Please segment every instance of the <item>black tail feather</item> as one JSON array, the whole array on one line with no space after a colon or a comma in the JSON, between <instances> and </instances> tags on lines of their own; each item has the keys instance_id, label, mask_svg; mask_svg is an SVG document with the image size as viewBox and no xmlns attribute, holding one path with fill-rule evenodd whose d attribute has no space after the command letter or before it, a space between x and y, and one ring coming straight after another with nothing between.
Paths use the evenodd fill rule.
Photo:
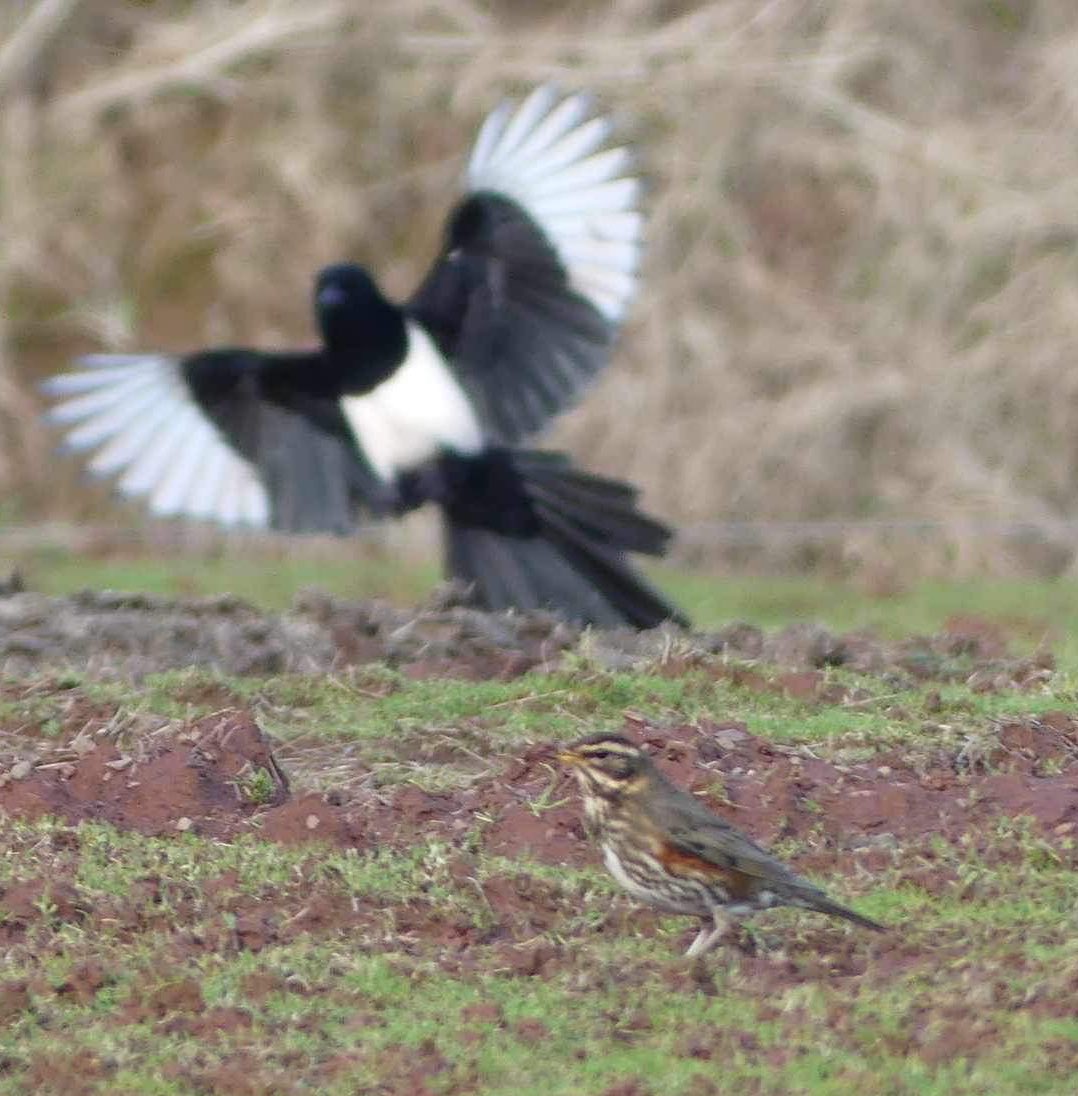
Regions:
<instances>
[{"instance_id":1,"label":"black tail feather","mask_svg":"<svg viewBox=\"0 0 1078 1096\"><path fill-rule=\"evenodd\" d=\"M488 529L457 526L447 522L448 556L453 577L472 584L475 598L485 609L496 610L538 608L556 612L572 620L605 628L632 626L647 627L667 619L667 613L641 624L635 624L600 592L594 584L568 564L556 546L543 539L513 537ZM531 591L523 597L503 580L506 556L516 559L528 576Z\"/></svg>"},{"instance_id":2,"label":"black tail feather","mask_svg":"<svg viewBox=\"0 0 1078 1096\"><path fill-rule=\"evenodd\" d=\"M525 553L519 551L518 546L506 538L492 538L476 546L481 554L481 561L493 574L496 584L507 607L512 607L525 611L542 609L540 592L528 567Z\"/></svg>"},{"instance_id":3,"label":"black tail feather","mask_svg":"<svg viewBox=\"0 0 1078 1096\"><path fill-rule=\"evenodd\" d=\"M557 451L523 450L513 452L515 465L529 481L539 480L545 475L553 475L562 484L579 486L593 495L602 494L608 498L629 503L639 497L639 489L628 483L575 469L566 455Z\"/></svg>"},{"instance_id":4,"label":"black tail feather","mask_svg":"<svg viewBox=\"0 0 1078 1096\"><path fill-rule=\"evenodd\" d=\"M546 511L543 516L545 538L559 548L561 556L592 584L617 611L626 623L637 628L651 628L667 620L688 627L688 619L675 608L629 564L621 552L611 550L595 540L587 530L582 530L571 521L554 512Z\"/></svg>"},{"instance_id":5,"label":"black tail feather","mask_svg":"<svg viewBox=\"0 0 1078 1096\"><path fill-rule=\"evenodd\" d=\"M888 931L886 926L867 917L850 908L839 903L814 888L808 893L798 896L801 904L808 908L847 920L862 927L881 932Z\"/></svg>"},{"instance_id":6,"label":"black tail feather","mask_svg":"<svg viewBox=\"0 0 1078 1096\"><path fill-rule=\"evenodd\" d=\"M620 550L659 556L663 553L670 538L670 529L623 503L612 503L571 485L559 485L543 483L529 484L527 489L529 496L541 512L554 514L572 523L574 527L597 543L617 545Z\"/></svg>"},{"instance_id":7,"label":"black tail feather","mask_svg":"<svg viewBox=\"0 0 1078 1096\"><path fill-rule=\"evenodd\" d=\"M540 506L569 520L582 531L589 530L592 540L624 550L653 555L663 555L671 535L669 528L635 508L638 489L623 482L586 473L573 468L562 454L525 451L514 454L514 459L522 477L529 497Z\"/></svg>"},{"instance_id":8,"label":"black tail feather","mask_svg":"<svg viewBox=\"0 0 1078 1096\"><path fill-rule=\"evenodd\" d=\"M496 449L473 458L443 458L441 480L446 532L446 562L451 576L471 584L478 602L489 608L550 609L578 622L604 627L651 628L665 621L687 624L686 618L641 576L624 556L629 550L661 555L671 534L667 528L635 508L636 490L616 481L579 472L560 454Z\"/></svg>"}]
</instances>

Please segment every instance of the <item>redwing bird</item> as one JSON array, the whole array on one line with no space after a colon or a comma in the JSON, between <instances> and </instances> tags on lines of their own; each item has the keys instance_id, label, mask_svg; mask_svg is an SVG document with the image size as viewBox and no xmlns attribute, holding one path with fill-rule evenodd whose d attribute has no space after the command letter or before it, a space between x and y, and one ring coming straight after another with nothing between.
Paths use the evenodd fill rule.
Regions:
<instances>
[{"instance_id":1,"label":"redwing bird","mask_svg":"<svg viewBox=\"0 0 1078 1096\"><path fill-rule=\"evenodd\" d=\"M401 305L388 300L365 269L349 264L330 265L317 275L313 302L322 345L304 352L225 348L186 354L98 354L79 359L79 370L52 378L44 388L59 400L48 417L67 428L67 447L90 452L89 471L116 479L121 494L146 499L151 512L290 531L350 531L358 515L398 516L431 501L442 509L447 571L473 587L477 601L488 608L553 609L581 622L642 627L684 618L633 569L625 553L662 554L671 531L637 510L635 488L574 469L565 456L516 448L569 405L606 363L615 334L635 291L643 221L628 149L608 146L612 122L593 114L588 98L541 87L519 104L505 103L485 120L471 155L462 196L448 218L442 250L417 291Z\"/></svg>"},{"instance_id":2,"label":"redwing bird","mask_svg":"<svg viewBox=\"0 0 1078 1096\"><path fill-rule=\"evenodd\" d=\"M686 792L674 785L639 747L620 735L598 734L582 739L559 754L560 760L572 767L581 789L589 826L600 842L607 869L634 898L669 912L700 917L705 921L686 954L691 957L701 955L717 944L730 927L730 919L773 906L790 905L821 911L881 932L884 926L836 902Z\"/></svg>"}]
</instances>

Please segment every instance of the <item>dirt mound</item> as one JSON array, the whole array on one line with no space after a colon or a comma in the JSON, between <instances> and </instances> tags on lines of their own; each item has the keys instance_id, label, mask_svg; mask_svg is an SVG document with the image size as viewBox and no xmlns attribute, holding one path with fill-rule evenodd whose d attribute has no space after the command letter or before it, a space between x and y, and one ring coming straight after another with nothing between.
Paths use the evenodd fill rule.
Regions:
<instances>
[{"instance_id":1,"label":"dirt mound","mask_svg":"<svg viewBox=\"0 0 1078 1096\"><path fill-rule=\"evenodd\" d=\"M771 665L796 673L839 667L887 677L899 689L927 681L967 681L979 692L1030 689L1050 677L1055 661L1048 650L1020 658L1009 654L1009 636L998 623L971 616L952 618L938 635L891 642L861 632L838 634L816 623L800 622L770 633L738 621L718 631L691 633L665 627L649 631L582 631L546 613L483 613L460 603L458 590L451 586L438 590L426 606L406 611L380 601L347 601L313 590L300 593L286 612L266 613L235 597L166 598L154 595L85 591L67 598L20 592L0 596L0 675L26 677L48 671L76 671L94 677L138 678L150 673L197 666L233 675L270 675L283 672L320 673L372 662L386 663L414 678L451 677L475 680L509 679L536 669L556 669L568 651L601 670L649 668L672 676L703 667L749 687L774 688L772 684L728 660ZM800 699L813 698L813 678L778 685Z\"/></svg>"},{"instance_id":2,"label":"dirt mound","mask_svg":"<svg viewBox=\"0 0 1078 1096\"><path fill-rule=\"evenodd\" d=\"M1016 720L1001 726L975 758L941 753L932 763L913 765L896 751L876 755L871 762L841 765L814 757L810 750L774 743L748 732L742 723L703 723L666 728L629 718L624 732L645 746L667 774L702 798L714 810L767 845L791 839L810 848L800 858L801 867L826 873L849 864L849 852L919 847L935 836L952 840L988 833L1000 817L1028 816L1041 830L1063 838L1078 828L1078 718L1059 711L1034 720ZM584 832L573 785L555 766L552 748L539 747L510 762L504 773L459 794L453 802L428 802L417 813L412 790L397 815L404 829L416 824L449 833L460 810L497 818L486 839L488 849L510 856L523 853L551 863L578 862L594 855L583 842ZM872 858L858 857L862 867Z\"/></svg>"},{"instance_id":3,"label":"dirt mound","mask_svg":"<svg viewBox=\"0 0 1078 1096\"><path fill-rule=\"evenodd\" d=\"M457 603L451 590L439 592L428 607L406 612L379 601L343 601L312 590L301 593L286 613L266 613L235 597L168 598L147 594L85 591L70 597L52 597L35 593L16 593L0 598L0 673L23 676L49 668L69 668L99 676L139 677L147 673L197 666L231 674L318 673L348 665L378 661L415 669L421 676L507 677L516 675L553 658L577 641L580 631L546 614L486 613Z\"/></svg>"},{"instance_id":4,"label":"dirt mound","mask_svg":"<svg viewBox=\"0 0 1078 1096\"><path fill-rule=\"evenodd\" d=\"M50 812L73 822L98 819L148 834L193 832L222 839L254 830L267 839L290 844L315 840L345 847L404 847L434 837L460 849L479 841L488 852L558 864L589 862L595 855L586 842L574 786L555 761L553 746L531 747L463 790L433 793L411 784L374 792L290 795L288 781L251 714L234 710L140 737L130 753L84 732L29 759L21 758L0 775L0 808L10 816L34 818ZM628 717L624 731L645 746L673 779L701 796L711 807L766 844L792 839L803 846L802 865L825 873L848 866L855 851L862 867L902 846L922 847L935 836L954 841L989 832L1001 817L1026 816L1045 833L1064 838L1078 828L1078 716L1060 712L1001 724L977 748L912 763L897 751L877 754L870 763L838 764L749 733L743 724L708 722L662 727Z\"/></svg>"},{"instance_id":5,"label":"dirt mound","mask_svg":"<svg viewBox=\"0 0 1078 1096\"><path fill-rule=\"evenodd\" d=\"M122 750L113 739L82 732L44 752L33 761L23 757L0 775L0 808L10 815L31 818L53 813L72 822L101 820L146 834L193 831L219 837L233 834L240 823L268 804L284 804L290 788L258 726L246 712L229 712L203 719L177 732L170 728L138 737L130 751Z\"/></svg>"}]
</instances>

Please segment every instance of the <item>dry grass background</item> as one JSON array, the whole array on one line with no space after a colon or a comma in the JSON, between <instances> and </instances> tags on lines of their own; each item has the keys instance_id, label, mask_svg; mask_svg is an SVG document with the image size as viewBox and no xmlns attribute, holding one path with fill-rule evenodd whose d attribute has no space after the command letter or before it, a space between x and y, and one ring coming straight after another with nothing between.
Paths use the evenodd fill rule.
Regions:
<instances>
[{"instance_id":1,"label":"dry grass background","mask_svg":"<svg viewBox=\"0 0 1078 1096\"><path fill-rule=\"evenodd\" d=\"M641 482L653 510L686 526L685 551L743 561L759 551L789 565L816 562L927 573L1020 570L1059 573L1073 565L1078 500L1078 7L1073 0L597 0L530 5L523 0L259 0L128 3L105 0L0 0L0 488L31 518L98 515L106 493L86 491L37 424L33 382L76 352L100 347L185 349L233 340L278 345L310 342L309 287L313 271L345 256L369 263L393 292L407 293L433 254L447 202L478 120L501 96L545 80L592 89L623 119L651 181L646 289L605 380L553 435L588 465ZM930 536L867 526L800 542L788 532L717 549L713 522L839 518L938 521ZM993 522L1029 523L1029 536L999 536Z\"/></svg>"}]
</instances>

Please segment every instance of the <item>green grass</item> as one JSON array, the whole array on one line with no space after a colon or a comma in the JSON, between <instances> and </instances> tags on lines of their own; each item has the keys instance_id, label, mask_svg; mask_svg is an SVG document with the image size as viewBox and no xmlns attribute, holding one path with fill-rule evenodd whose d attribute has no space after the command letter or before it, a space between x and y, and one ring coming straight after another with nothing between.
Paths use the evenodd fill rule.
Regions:
<instances>
[{"instance_id":1,"label":"green grass","mask_svg":"<svg viewBox=\"0 0 1078 1096\"><path fill-rule=\"evenodd\" d=\"M819 882L895 929L881 939L799 911L777 911L752 922L759 957L719 951L697 974L679 957L688 922L641 910L623 896L596 859L577 869L487 853L482 839L500 824L498 814L467 816L453 841L422 837L406 847L279 846L251 836L224 843L186 834L156 839L98 824L0 821L0 938L7 960L0 981L0 1096L39 1091L140 1094L420 1091L512 1096L626 1093L986 1094L1069 1093L1078 1090L1078 1024L1067 1010L1078 981L1078 938L1074 933L1075 834L1042 833L1029 819L1002 816L955 841L930 836L888 850L866 867ZM621 727L627 711L662 728L703 719L744 724L751 733L850 764L898 750L911 765L935 766L984 740L986 757L1004 719L1075 707L1078 662L1060 637L1062 669L1032 691L973 692L958 654L945 681L829 668L825 678L846 691L846 703L796 699L781 691L779 668L752 667L773 689L735 684L712 664L670 671L661 661L630 672L606 672L583 649L561 670L500 682L413 679L381 665L320 677L221 678L200 670L151 675L134 685L67 674L61 682L7 683L0 711L8 742L47 747L78 729L65 721L70 711L116 712L119 737L138 735L136 713L182 722L240 702L276 737L295 790L364 787L364 794L392 794L396 783L453 790L498 773L528 743L565 740L599 727ZM839 629L870 626L893 638L931 632L955 612L1001 620L1019 650L1044 633L1066 637L1078 612L1076 591L1064 584L926 586L884 601L821 582L721 580L663 574L661 580L710 625L742 618L772 629L809 617ZM282 605L313 575L303 564L264 575L249 567L246 588L232 585L232 563L185 569L182 586L168 587L169 565L59 567L37 573L42 589L119 585L172 592L237 591L263 605ZM497 884L515 894L535 894L550 923L529 927L525 911L492 906L483 887ZM785 855L814 851L815 828L778 845ZM549 959L533 977L514 958L537 949ZM561 804L550 790L528 804L539 819ZM271 792L256 772L242 789L252 802ZM205 1011L233 1022L221 1032L197 1027ZM420 580L390 571L385 580L399 593ZM317 567L323 586L347 574ZM28 886L37 897L29 908L16 897Z\"/></svg>"},{"instance_id":2,"label":"green grass","mask_svg":"<svg viewBox=\"0 0 1078 1096\"><path fill-rule=\"evenodd\" d=\"M341 597L358 598L380 596L408 605L423 598L437 580L436 567L414 564L404 567L390 555L361 544L353 554L343 551L327 559L293 557L261 551L248 559L241 548L215 558L172 556L154 559L136 556L95 560L54 548L31 555L19 562L30 588L49 594L67 594L86 588L142 591L169 596L232 594L270 609L286 608L298 590L315 585Z\"/></svg>"},{"instance_id":3,"label":"green grass","mask_svg":"<svg viewBox=\"0 0 1078 1096\"><path fill-rule=\"evenodd\" d=\"M767 628L782 627L794 620L816 619L836 629L873 628L889 636L935 631L951 614L984 615L1008 621L1034 643L1040 635L1067 637L1078 633L1078 581L973 580L965 582L924 582L887 596L871 596L848 584L819 578L723 576L681 572L667 566L651 566L646 569L670 597L687 608L698 627L715 627L734 620L746 620ZM368 544L351 551L334 552L327 559L293 558L262 551L251 560L240 547L216 558L172 556L156 559L139 556L97 560L54 549L27 556L20 564L33 590L62 595L87 587L140 590L169 595L231 593L269 608L284 608L298 590L315 584L344 597L384 596L403 605L415 603L431 590L439 577L436 564L403 563L388 552Z\"/></svg>"},{"instance_id":4,"label":"green grass","mask_svg":"<svg viewBox=\"0 0 1078 1096\"><path fill-rule=\"evenodd\" d=\"M627 712L664 726L703 720L742 722L754 732L772 740L810 746L822 755L849 758L890 748L957 750L973 736L992 733L998 721L1072 708L1076 699L1074 675L1063 671L1035 691L975 693L961 683L883 681L879 676L834 669L825 676L857 699L849 703L824 703L743 687L700 668L669 677L658 666L624 674L581 666L573 670L526 674L511 681L415 680L387 667L362 667L321 678L299 675L229 678L198 669L146 675L135 692L123 682L85 680L67 673L63 688L0 701L0 723L52 738L65 726L64 714L80 699L126 714L141 713L179 720L207 715L227 704L214 692L202 699L205 689L216 686L236 703L250 706L263 726L282 746L286 759L309 748L337 744L359 748L364 762L381 764L378 782L416 781L432 789L446 778L445 765L427 764L430 754L456 750L463 773L475 770L478 755L507 751L526 743L567 741L599 729L620 729ZM781 675L766 666L756 670L766 680L781 681Z\"/></svg>"},{"instance_id":5,"label":"green grass","mask_svg":"<svg viewBox=\"0 0 1078 1096\"><path fill-rule=\"evenodd\" d=\"M36 946L16 948L3 983L30 982L29 1005L0 1028L0 1093L22 1093L36 1063L87 1056L104 1070L100 1092L202 1092L221 1065L248 1053L253 1076L288 1092L350 1093L427 1063L434 1092L599 1093L628 1077L654 1092L694 1093L701 1077L714 1079L722 1092L763 1091L840 1095L856 1084L872 1092L1072 1092L1078 1073L1061 1071L1045 1047L1074 1039L1078 1027L1072 1019L1028 1012L1022 1003L1065 994L1078 971L1078 950L1072 930L1073 874L1061 865L1029 860L999 864L981 896L934 899L887 883L863 907L900 925L909 964L896 970L875 958L867 941L861 974L831 977L818 968L819 924L802 914L777 913L761 931L782 943L769 962L802 966L807 977L769 988L721 953L709 961L715 995L699 995L666 932L652 939L594 931L614 893L604 875L488 859L477 873L532 878L561 892L567 911L551 941L563 960L542 977L500 975L497 945L474 947L472 974L446 973L431 946L400 949L390 924L319 924L257 951L197 943L227 937L234 910L272 893L278 921L299 915L312 901L351 900L358 906L424 907L467 922L490 917L474 894L451 883L438 845L419 845L407 856L277 848L246 840L231 845L138 837L98 825L82 825L74 852L55 823L5 826L5 886L29 877L71 882L86 906L120 915L88 923L56 920L47 902L29 928ZM188 983L196 984L206 1009L240 1009L248 1022L218 1037L201 1040L184 1029L202 1010L169 992ZM64 989L86 963L96 963L108 973L87 1001ZM992 1035L984 1047L963 1042L968 1060L945 1058L945 1041L957 1039L964 1024ZM149 871L163 883L151 904L136 888ZM252 977L268 978L269 990L251 992ZM995 887L1015 897L1000 903ZM131 1012L150 1001L149 1014Z\"/></svg>"}]
</instances>

